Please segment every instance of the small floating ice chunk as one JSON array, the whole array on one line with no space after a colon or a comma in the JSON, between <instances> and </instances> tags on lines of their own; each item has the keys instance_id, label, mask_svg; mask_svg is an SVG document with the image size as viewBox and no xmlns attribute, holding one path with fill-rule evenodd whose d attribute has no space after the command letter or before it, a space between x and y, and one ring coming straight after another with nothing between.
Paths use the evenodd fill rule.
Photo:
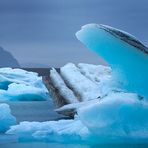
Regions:
<instances>
[{"instance_id":1,"label":"small floating ice chunk","mask_svg":"<svg viewBox=\"0 0 148 148\"><path fill-rule=\"evenodd\" d=\"M42 81L42 77L39 77L37 73L33 72L29 72L21 69L3 68L0 68L0 100L3 101L8 101L8 100L12 101L21 100L19 101L28 100L46 100L48 97L48 92L45 86Z\"/></svg>"},{"instance_id":2,"label":"small floating ice chunk","mask_svg":"<svg viewBox=\"0 0 148 148\"><path fill-rule=\"evenodd\" d=\"M48 95L44 90L44 89L24 84L19 84L13 83L8 86L8 90L0 90L0 100L3 101L20 101L39 100L37 101L42 100L40 101L45 100L49 97Z\"/></svg>"},{"instance_id":3,"label":"small floating ice chunk","mask_svg":"<svg viewBox=\"0 0 148 148\"><path fill-rule=\"evenodd\" d=\"M81 141L82 135L88 135L89 132L87 128L83 126L83 125L80 120L74 119L76 120L62 120L56 121L38 122L22 122L18 125L10 127L12 128L6 132L8 133L6 134L14 134L18 135L21 141L30 140L45 141L60 142L64 142L68 143L73 141ZM68 138L68 142L67 140Z\"/></svg>"},{"instance_id":4,"label":"small floating ice chunk","mask_svg":"<svg viewBox=\"0 0 148 148\"><path fill-rule=\"evenodd\" d=\"M3 68L0 68L0 86L1 86L0 88L3 89L3 87L2 87L3 85L5 90L7 88L9 84L14 83L19 83L30 84L34 85L32 84L36 84L37 80L38 82L40 78L39 78L37 73L33 72L29 72L21 69Z\"/></svg>"},{"instance_id":5,"label":"small floating ice chunk","mask_svg":"<svg viewBox=\"0 0 148 148\"><path fill-rule=\"evenodd\" d=\"M0 105L0 133L7 131L10 127L11 126L15 124L16 124L16 120L14 116L12 114L11 116L11 111L9 107L9 105L3 103L1 104Z\"/></svg>"}]
</instances>

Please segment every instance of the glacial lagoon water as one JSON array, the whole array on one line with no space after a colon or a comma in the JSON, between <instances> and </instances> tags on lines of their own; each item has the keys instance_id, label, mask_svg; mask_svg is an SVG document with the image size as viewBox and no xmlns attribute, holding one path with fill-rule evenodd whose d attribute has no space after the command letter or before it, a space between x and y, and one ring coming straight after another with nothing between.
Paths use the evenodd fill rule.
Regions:
<instances>
[{"instance_id":1,"label":"glacial lagoon water","mask_svg":"<svg viewBox=\"0 0 148 148\"><path fill-rule=\"evenodd\" d=\"M147 148L148 146L147 144L103 144L93 145L77 144L65 144L57 143L41 142L21 142L23 143L15 141L16 139L16 137L12 137L11 135L11 137L7 135L8 136L1 135L0 138L1 143L0 144L0 148Z\"/></svg>"}]
</instances>

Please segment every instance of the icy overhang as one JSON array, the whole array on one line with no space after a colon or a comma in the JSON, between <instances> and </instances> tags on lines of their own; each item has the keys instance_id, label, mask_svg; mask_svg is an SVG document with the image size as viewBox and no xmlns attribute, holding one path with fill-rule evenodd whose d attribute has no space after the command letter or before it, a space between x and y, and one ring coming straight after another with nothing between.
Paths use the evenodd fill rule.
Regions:
<instances>
[{"instance_id":1,"label":"icy overhang","mask_svg":"<svg viewBox=\"0 0 148 148\"><path fill-rule=\"evenodd\" d=\"M82 27L81 30L76 33L76 37L87 47L91 50L96 52L96 53L107 61L112 68L113 70L113 76L116 80L122 89L128 90L128 91L137 93L142 96L148 98L148 48L144 45L135 37L130 34L120 30L110 27L111 26L93 24L89 24Z\"/></svg>"}]
</instances>

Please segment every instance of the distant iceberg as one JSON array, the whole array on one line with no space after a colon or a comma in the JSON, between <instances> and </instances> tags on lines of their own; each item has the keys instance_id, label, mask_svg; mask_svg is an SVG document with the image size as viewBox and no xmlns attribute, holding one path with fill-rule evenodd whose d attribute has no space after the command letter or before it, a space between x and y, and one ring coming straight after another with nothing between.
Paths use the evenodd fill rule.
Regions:
<instances>
[{"instance_id":1,"label":"distant iceberg","mask_svg":"<svg viewBox=\"0 0 148 148\"><path fill-rule=\"evenodd\" d=\"M118 82L118 83L122 88L131 92L133 92L137 93L142 96L148 98L148 48L143 45L140 41L133 36L123 31L110 27L111 26L93 24L89 24L84 26L83 26L81 30L76 33L77 38L85 45L91 50L95 51L95 52L106 60L112 68L113 69L114 77Z\"/></svg>"},{"instance_id":2,"label":"distant iceberg","mask_svg":"<svg viewBox=\"0 0 148 148\"><path fill-rule=\"evenodd\" d=\"M4 90L0 89L0 101L42 101L47 99L48 97L48 93L42 88L35 87L30 85L23 84L19 84L13 83L11 85L10 83L7 90Z\"/></svg>"},{"instance_id":3,"label":"distant iceberg","mask_svg":"<svg viewBox=\"0 0 148 148\"><path fill-rule=\"evenodd\" d=\"M9 107L10 106L4 103L3 103L1 104L0 105L0 133L7 131L10 127L11 126L15 124L16 124L16 120L14 116L12 114L11 116L11 111Z\"/></svg>"},{"instance_id":4,"label":"distant iceberg","mask_svg":"<svg viewBox=\"0 0 148 148\"><path fill-rule=\"evenodd\" d=\"M46 100L49 96L48 97L48 92L42 81L42 78L38 76L38 74L34 72L30 72L20 69L4 68L0 68L0 101L13 101L34 100Z\"/></svg>"},{"instance_id":5,"label":"distant iceberg","mask_svg":"<svg viewBox=\"0 0 148 148\"><path fill-rule=\"evenodd\" d=\"M9 68L0 68L0 89L3 89L7 90L8 89L8 85L12 83L20 84L31 85L37 87L43 87L43 88L45 87L42 82L42 78L38 76L38 74L34 72L30 72L22 69L16 68L17 69Z\"/></svg>"}]
</instances>

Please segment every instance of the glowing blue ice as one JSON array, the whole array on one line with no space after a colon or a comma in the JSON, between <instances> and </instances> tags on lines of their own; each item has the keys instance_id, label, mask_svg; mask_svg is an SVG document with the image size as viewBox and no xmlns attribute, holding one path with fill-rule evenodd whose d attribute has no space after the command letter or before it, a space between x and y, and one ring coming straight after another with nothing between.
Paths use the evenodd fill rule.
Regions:
<instances>
[{"instance_id":1,"label":"glowing blue ice","mask_svg":"<svg viewBox=\"0 0 148 148\"><path fill-rule=\"evenodd\" d=\"M114 88L108 89L107 93L99 100L90 102L90 101L83 102L84 104L79 105L71 104L70 105L75 107L77 111L77 115L74 120L65 120L41 122L22 122L18 125L10 127L12 128L6 132L9 134L16 134L22 140L33 140L58 142L67 143L112 143L127 143L131 142L136 143L148 143L148 118L145 116L148 114L148 66L147 68L148 60L148 49L142 44L134 37L122 31L117 30L108 26L100 25L92 25L92 24L83 27L77 34L78 39L84 43L88 47L96 52L101 56L111 65L113 73L114 82L121 85L119 91L115 91ZM105 86L111 86L108 85L109 81L105 81ZM147 99L141 99L139 95L143 96ZM71 84L75 86L76 80ZM69 77L69 81L74 77ZM125 93L122 88L130 92L125 91ZM137 93L130 93L135 92Z\"/></svg>"},{"instance_id":2,"label":"glowing blue ice","mask_svg":"<svg viewBox=\"0 0 148 148\"><path fill-rule=\"evenodd\" d=\"M90 25L83 26L81 30L76 33L77 38L83 43L90 49L94 51L106 60L112 68L114 73L114 79L115 77L118 81L121 87L129 91L135 92L142 96L148 98L148 48L146 47L136 39L136 38L129 34L119 30L104 25L88 24Z\"/></svg>"},{"instance_id":3,"label":"glowing blue ice","mask_svg":"<svg viewBox=\"0 0 148 148\"><path fill-rule=\"evenodd\" d=\"M11 111L8 105L3 103L4 104L0 104L0 133L4 132L10 128L10 126L14 125L15 123L16 125L16 120L14 116L11 115Z\"/></svg>"}]
</instances>

